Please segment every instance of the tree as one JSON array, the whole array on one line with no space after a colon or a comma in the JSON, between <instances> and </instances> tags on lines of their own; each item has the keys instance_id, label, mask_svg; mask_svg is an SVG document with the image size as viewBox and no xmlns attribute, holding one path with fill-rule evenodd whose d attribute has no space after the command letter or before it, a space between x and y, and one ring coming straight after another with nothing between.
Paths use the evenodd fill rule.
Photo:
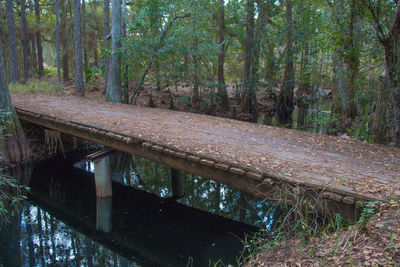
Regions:
<instances>
[{"instance_id":1,"label":"tree","mask_svg":"<svg viewBox=\"0 0 400 267\"><path fill-rule=\"evenodd\" d=\"M12 104L8 86L4 67L1 44L0 45L0 116L1 125L0 130L0 165L12 167L29 160L31 157L31 151L29 145L22 129L14 108Z\"/></svg>"},{"instance_id":2,"label":"tree","mask_svg":"<svg viewBox=\"0 0 400 267\"><path fill-rule=\"evenodd\" d=\"M292 0L285 0L286 8L286 44L285 51L286 63L285 68L284 75L278 101L278 117L279 121L283 124L290 123L292 114L294 107L294 97L295 75L294 64L293 41L293 30L292 23L293 25L292 16Z\"/></svg>"},{"instance_id":3,"label":"tree","mask_svg":"<svg viewBox=\"0 0 400 267\"><path fill-rule=\"evenodd\" d=\"M24 0L20 0L21 16L21 25L22 33L21 37L23 50L23 64L24 74L23 83L26 83L29 78L30 67L29 56L29 48L28 31L27 26L26 11L25 13L26 8L25 4L26 4Z\"/></svg>"},{"instance_id":4,"label":"tree","mask_svg":"<svg viewBox=\"0 0 400 267\"><path fill-rule=\"evenodd\" d=\"M332 91L333 105L332 109L335 114L342 115L354 119L357 114L357 106L355 100L358 84L358 80L360 49L359 30L360 32L360 18L358 14L358 8L355 0L343 1L345 0L335 0L331 5L335 28L333 32L334 53L333 54L333 68Z\"/></svg>"},{"instance_id":5,"label":"tree","mask_svg":"<svg viewBox=\"0 0 400 267\"><path fill-rule=\"evenodd\" d=\"M105 53L106 52L109 50L109 39L110 31L109 27L110 21L110 14L109 7L110 3L109 0L104 0L104 31L105 35L104 46ZM109 74L109 70L110 62L108 57L107 54L104 58L104 63L105 69L104 73L105 79L105 84L104 93L106 93L107 88L108 84Z\"/></svg>"},{"instance_id":6,"label":"tree","mask_svg":"<svg viewBox=\"0 0 400 267\"><path fill-rule=\"evenodd\" d=\"M83 80L83 73L82 58L81 25L81 15L80 0L74 0L74 35L75 57L75 90L83 96L85 95Z\"/></svg>"},{"instance_id":7,"label":"tree","mask_svg":"<svg viewBox=\"0 0 400 267\"><path fill-rule=\"evenodd\" d=\"M57 73L58 83L61 83L61 73L60 52L60 35L59 16L59 12L60 14L59 5L59 0L56 0L56 50L57 56L56 60L57 64Z\"/></svg>"},{"instance_id":8,"label":"tree","mask_svg":"<svg viewBox=\"0 0 400 267\"><path fill-rule=\"evenodd\" d=\"M87 43L87 36L88 36L86 28L87 24L86 13L86 1L84 0L82 0L82 6L81 4L82 10L82 32L84 37L85 35L85 38L83 38L83 43L82 41L83 47L83 53L84 65L87 67L89 67L88 51L87 50L88 48Z\"/></svg>"},{"instance_id":9,"label":"tree","mask_svg":"<svg viewBox=\"0 0 400 267\"><path fill-rule=\"evenodd\" d=\"M129 84L128 69L128 65L125 60L123 67L123 95L124 103L129 104ZM122 38L125 39L127 34L127 2L126 0L122 0ZM125 54L126 48L126 47L125 43L123 44L122 45L122 50Z\"/></svg>"},{"instance_id":10,"label":"tree","mask_svg":"<svg viewBox=\"0 0 400 267\"><path fill-rule=\"evenodd\" d=\"M11 70L11 82L18 82L19 80L18 59L17 54L16 33L15 26L13 1L11 0L6 0L7 18L8 25L9 45L10 60Z\"/></svg>"},{"instance_id":11,"label":"tree","mask_svg":"<svg viewBox=\"0 0 400 267\"><path fill-rule=\"evenodd\" d=\"M359 43L360 41L358 37L360 29L360 18L358 14L358 10L359 8L356 0L351 0L350 15L349 35L347 41L346 46L346 63L348 66L349 71L348 86L348 101L349 105L347 110L347 114L349 118L355 119L357 115L357 107L355 98L357 90L358 85L358 81L360 58L360 48Z\"/></svg>"},{"instance_id":12,"label":"tree","mask_svg":"<svg viewBox=\"0 0 400 267\"><path fill-rule=\"evenodd\" d=\"M226 87L224 75L225 48L225 23L224 0L219 0L219 9L218 7L219 12L218 16L219 38L220 52L218 58L218 95L220 99L221 103L220 105L222 109L228 110L229 108L229 101L227 92Z\"/></svg>"},{"instance_id":13,"label":"tree","mask_svg":"<svg viewBox=\"0 0 400 267\"><path fill-rule=\"evenodd\" d=\"M244 92L243 97L243 110L250 113L254 113L256 102L255 86L253 76L254 58L253 54L254 44L254 37L255 19L254 21L255 11L254 0L247 0L246 13L246 22L245 53L245 58L244 67L243 74L244 72L243 85Z\"/></svg>"},{"instance_id":14,"label":"tree","mask_svg":"<svg viewBox=\"0 0 400 267\"><path fill-rule=\"evenodd\" d=\"M67 35L68 37L67 28L67 9L65 5L65 1L61 1L60 6L60 16L61 24L60 35L62 50L62 64L63 76L63 80L69 80L69 68L68 63L69 55L68 50L69 52L68 42Z\"/></svg>"},{"instance_id":15,"label":"tree","mask_svg":"<svg viewBox=\"0 0 400 267\"><path fill-rule=\"evenodd\" d=\"M392 116L393 124L392 125L393 132L392 137L394 142L398 145L400 145L400 79L400 48L399 44L400 40L400 2L396 1L394 16L392 23L387 27L383 26L387 19L381 17L381 10L382 8L380 0L376 4L372 1L368 0L363 0L364 5L367 7L371 15L374 26L375 26L377 38L384 50L384 71L381 77L381 84L378 97L381 101L378 101L376 109L380 114L375 115L374 132L378 135L378 139L382 139L385 140L386 138L380 130L379 127L386 128L384 124L388 123L388 118L385 118L390 114L388 111L392 105L393 109ZM392 103L381 100L383 99L388 99L387 95L388 93L392 95ZM392 1L388 1L388 5L390 5Z\"/></svg>"},{"instance_id":16,"label":"tree","mask_svg":"<svg viewBox=\"0 0 400 267\"><path fill-rule=\"evenodd\" d=\"M39 1L41 0L35 0L35 6L36 26L36 34L37 52L39 77L40 79L43 78L44 74L43 56L43 52L41 36L41 31L40 12L40 5Z\"/></svg>"},{"instance_id":17,"label":"tree","mask_svg":"<svg viewBox=\"0 0 400 267\"><path fill-rule=\"evenodd\" d=\"M121 45L121 25L122 27L121 18L121 0L112 0L112 29L111 33L112 43L112 51L110 67L109 74L109 78L107 87L106 100L112 102L122 102L121 87L121 59L120 55Z\"/></svg>"}]
</instances>

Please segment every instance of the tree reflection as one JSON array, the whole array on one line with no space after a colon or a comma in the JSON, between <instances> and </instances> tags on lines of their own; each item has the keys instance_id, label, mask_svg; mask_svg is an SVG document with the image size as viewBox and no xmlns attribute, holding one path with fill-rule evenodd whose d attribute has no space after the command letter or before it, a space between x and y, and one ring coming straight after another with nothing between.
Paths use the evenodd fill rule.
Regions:
<instances>
[{"instance_id":1,"label":"tree reflection","mask_svg":"<svg viewBox=\"0 0 400 267\"><path fill-rule=\"evenodd\" d=\"M232 219L253 225L269 229L273 222L274 205L252 195L244 193L225 185L190 174L182 172L182 176L184 197L177 200L180 203ZM175 173L169 167L140 157L124 153L119 152L111 156L111 164L113 181L116 181L124 185L130 186L153 193L161 197L168 198L173 196L172 180L171 173Z\"/></svg>"}]
</instances>

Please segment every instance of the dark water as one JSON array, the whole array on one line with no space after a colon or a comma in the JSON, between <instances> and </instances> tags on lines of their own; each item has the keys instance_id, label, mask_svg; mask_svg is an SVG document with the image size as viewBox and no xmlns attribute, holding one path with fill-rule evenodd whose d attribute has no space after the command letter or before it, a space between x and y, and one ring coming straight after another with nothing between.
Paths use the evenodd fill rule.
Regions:
<instances>
[{"instance_id":1,"label":"dark water","mask_svg":"<svg viewBox=\"0 0 400 267\"><path fill-rule=\"evenodd\" d=\"M230 265L237 266L247 254L244 244L245 240L260 228L268 230L273 222L274 209L270 204L220 184L188 174L182 173L182 185L185 196L176 200L172 199L171 169L150 161L125 154L112 155L113 198L96 198L94 182L93 165L85 161L73 164L67 160L60 162L52 162L35 168L31 177L24 177L24 184L31 184L26 200L17 207L10 207L6 224L3 220L0 232L0 266L60 266L225 266Z\"/></svg>"}]
</instances>

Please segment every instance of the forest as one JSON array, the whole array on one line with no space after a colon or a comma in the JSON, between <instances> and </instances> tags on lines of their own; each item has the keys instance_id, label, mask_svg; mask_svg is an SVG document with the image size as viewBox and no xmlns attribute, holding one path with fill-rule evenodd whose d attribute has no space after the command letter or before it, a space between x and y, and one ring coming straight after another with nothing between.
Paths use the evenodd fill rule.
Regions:
<instances>
[{"instance_id":1,"label":"forest","mask_svg":"<svg viewBox=\"0 0 400 267\"><path fill-rule=\"evenodd\" d=\"M101 0L0 0L0 197L13 204L15 199L3 189L9 187L24 191L2 172L31 160L41 144L30 147L28 141L43 139L48 147L51 137L62 145L59 129L61 122L74 131L71 147L84 146L75 139L96 136L100 145L115 144L114 149L149 157L172 168L164 170L168 179L178 172L179 166L201 172L188 175L195 182L186 184L205 199L214 199L213 210L223 214L228 205L240 222L250 210L268 209L266 218L273 218L267 197L253 207L239 207L246 198L243 193L232 193L224 185L240 177L239 190L264 185L281 190L276 210L284 219L275 221L274 229L254 234L244 246L254 257L247 259L249 266L259 266L263 263L308 263L334 265L394 265L400 262L399 176L400 166L400 139L400 0ZM338 213L321 218L305 196L307 182L315 195L310 199L322 204L332 200L354 208L354 220L350 222ZM53 217L44 209L26 206L22 211L27 220L26 233L32 237L33 215L41 230L43 220L47 234L53 231ZM143 169L132 160L128 173L140 181L139 172L157 172L165 168L145 162ZM198 180L197 176L212 180L210 169L223 174L224 180L213 182ZM39 134L26 128L33 123L52 129ZM71 238L72 250L80 239L90 247L92 243L78 236ZM26 238L24 254L31 253L32 241ZM290 128L337 136L319 135L281 128ZM167 187L155 184L160 190L161 204ZM0 201L0 213L13 216ZM210 116L173 112L169 110L206 114ZM101 120L107 123L99 126L88 124ZM21 213L16 213L16 225L21 223ZM162 110L134 107L129 105L168 109ZM40 253L42 262L51 251ZM158 184L159 173L150 174ZM118 262L114 254L105 260ZM366 142L385 144L390 146L371 145ZM233 199L232 204L224 204L225 199ZM295 198L290 205L287 195ZM286 224L287 217L294 220ZM282 127L268 127L262 124Z\"/></svg>"},{"instance_id":2,"label":"forest","mask_svg":"<svg viewBox=\"0 0 400 267\"><path fill-rule=\"evenodd\" d=\"M305 112L310 109L321 109L320 100L327 102L328 115L323 121L331 134L345 134L371 142L400 144L400 113L398 43L400 36L400 7L396 1L369 0L287 0L281 1L261 0L198 0L168 1L146 0L82 1L78 0L58 1L39 0L17 1L0 1L0 35L8 77L11 83L29 83L35 80L56 77L59 84L74 80L77 94L84 95L94 89L102 91L108 101L135 104L142 93L149 97L147 105L155 106L152 98L158 94L168 94L169 108L178 102L192 111L259 122L262 114L275 115L280 126L290 124L293 119L293 111L298 107L296 123L298 129L305 125Z\"/></svg>"}]
</instances>

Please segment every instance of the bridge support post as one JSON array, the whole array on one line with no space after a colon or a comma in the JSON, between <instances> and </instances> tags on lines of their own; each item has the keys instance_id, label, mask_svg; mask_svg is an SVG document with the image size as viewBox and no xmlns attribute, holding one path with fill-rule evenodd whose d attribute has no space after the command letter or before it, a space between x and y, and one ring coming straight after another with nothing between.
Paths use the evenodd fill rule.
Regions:
<instances>
[{"instance_id":1,"label":"bridge support post","mask_svg":"<svg viewBox=\"0 0 400 267\"><path fill-rule=\"evenodd\" d=\"M172 198L180 198L184 196L183 186L182 181L183 183L182 172L176 169L172 168L171 169L171 176L172 194Z\"/></svg>"},{"instance_id":2,"label":"bridge support post","mask_svg":"<svg viewBox=\"0 0 400 267\"><path fill-rule=\"evenodd\" d=\"M110 158L111 157L107 156L94 161L95 176L96 196L99 197L111 197L112 195L112 182L111 173L110 162Z\"/></svg>"},{"instance_id":3,"label":"bridge support post","mask_svg":"<svg viewBox=\"0 0 400 267\"><path fill-rule=\"evenodd\" d=\"M100 230L106 233L107 233L111 232L112 228L112 198L110 197L97 197L96 200L96 230Z\"/></svg>"}]
</instances>

